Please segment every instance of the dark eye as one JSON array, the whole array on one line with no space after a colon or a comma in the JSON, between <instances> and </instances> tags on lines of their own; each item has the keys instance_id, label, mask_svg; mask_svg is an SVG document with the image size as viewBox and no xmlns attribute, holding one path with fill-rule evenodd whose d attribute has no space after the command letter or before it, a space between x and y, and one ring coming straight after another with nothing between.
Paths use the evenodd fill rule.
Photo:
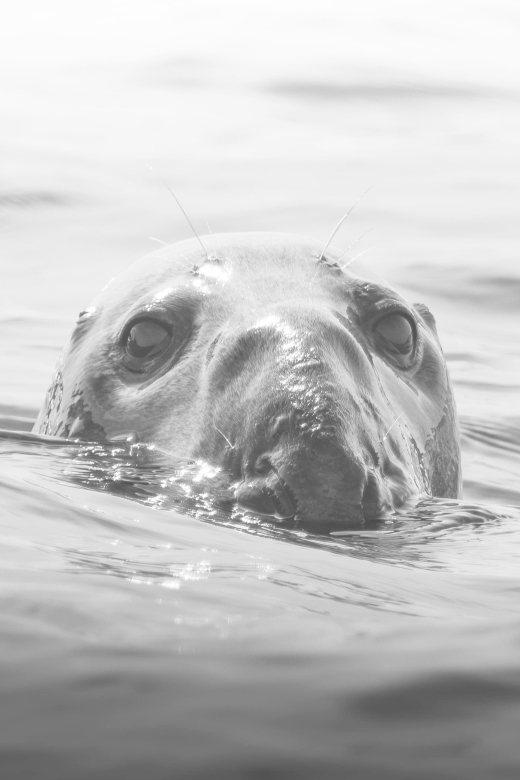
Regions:
<instances>
[{"instance_id":1,"label":"dark eye","mask_svg":"<svg viewBox=\"0 0 520 780\"><path fill-rule=\"evenodd\" d=\"M128 332L125 346L127 354L132 358L150 358L160 354L169 346L171 339L170 331L161 323L154 320L141 320L134 324Z\"/></svg>"},{"instance_id":2,"label":"dark eye","mask_svg":"<svg viewBox=\"0 0 520 780\"><path fill-rule=\"evenodd\" d=\"M408 317L399 313L393 313L383 318L375 325L374 332L378 343L399 367L405 368L409 366L413 355L415 343L415 329Z\"/></svg>"}]
</instances>

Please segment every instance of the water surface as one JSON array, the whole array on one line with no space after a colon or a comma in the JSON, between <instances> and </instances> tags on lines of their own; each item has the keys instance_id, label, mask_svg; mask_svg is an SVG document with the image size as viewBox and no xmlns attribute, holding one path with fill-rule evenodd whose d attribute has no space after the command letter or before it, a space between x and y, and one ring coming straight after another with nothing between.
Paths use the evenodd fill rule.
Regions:
<instances>
[{"instance_id":1,"label":"water surface","mask_svg":"<svg viewBox=\"0 0 520 780\"><path fill-rule=\"evenodd\" d=\"M55 1L45 16L12 17L26 32L17 48L5 39L2 53L0 230L2 281L0 289L0 428L29 432L58 357L77 316L106 281L147 251L190 235L189 228L150 166L169 182L200 231L279 230L325 239L343 213L371 186L335 240L344 249L371 228L356 246L363 262L414 301L424 301L434 312L455 389L463 439L464 502L427 502L373 530L338 537L305 535L214 507L210 483L195 497L185 495L191 466L155 459L142 448L104 450L4 434L0 438L0 664L2 777L76 778L263 777L512 778L520 772L520 384L519 81L514 51L520 30L516 5L441 3L435 20L414 15L413 4L400 1L390 14L374 0L358 11L333 2L297 14L270 3L248 20L231 0L215 10L202 2L176 16L170 5L129 3L124 19L113 2L104 7L106 27L95 24L97 5L71 44L63 5Z\"/></svg>"}]
</instances>

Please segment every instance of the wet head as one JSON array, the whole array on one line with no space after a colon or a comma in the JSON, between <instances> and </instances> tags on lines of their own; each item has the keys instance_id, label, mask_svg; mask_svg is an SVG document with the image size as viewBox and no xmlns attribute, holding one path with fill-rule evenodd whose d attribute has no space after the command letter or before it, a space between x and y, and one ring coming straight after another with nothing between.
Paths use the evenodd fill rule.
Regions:
<instances>
[{"instance_id":1,"label":"wet head","mask_svg":"<svg viewBox=\"0 0 520 780\"><path fill-rule=\"evenodd\" d=\"M350 265L341 270L338 251L329 248L323 257L319 243L298 236L259 233L205 236L206 255L196 240L185 241L151 254L111 281L89 308L82 313L57 370L35 428L36 432L97 442L128 436L184 458L201 459L228 474L238 506L249 512L308 526L348 528L379 519L408 502L426 495L458 497L460 493L460 461L457 420L447 371L431 313L423 305L410 305L388 286L357 276Z\"/></svg>"}]
</instances>

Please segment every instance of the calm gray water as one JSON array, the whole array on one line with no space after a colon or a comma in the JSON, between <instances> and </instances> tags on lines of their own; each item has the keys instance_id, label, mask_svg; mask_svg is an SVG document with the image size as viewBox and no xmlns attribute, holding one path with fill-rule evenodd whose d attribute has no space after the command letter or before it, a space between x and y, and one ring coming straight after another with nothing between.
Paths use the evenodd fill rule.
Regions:
<instances>
[{"instance_id":1,"label":"calm gray water","mask_svg":"<svg viewBox=\"0 0 520 780\"><path fill-rule=\"evenodd\" d=\"M438 3L430 19L405 0L389 5L373 0L356 9L330 0L313 9L268 2L246 14L240 4L139 2L94 4L84 19L57 0L49 4L21 3L1 32L0 150L2 165L0 185L0 428L28 432L40 406L57 358L77 316L108 279L158 244L190 237L189 228L151 167L167 180L202 233L249 230L284 231L325 240L340 216L369 188L334 242L345 248L368 230L356 246L365 265L434 312L454 384L462 428L464 502L430 502L374 531L334 539L287 532L217 513L205 499L183 500L184 473L177 463L144 463L141 451L64 446L8 434L0 435L0 771L2 778L151 778L514 778L520 773L520 227L520 68L516 54L520 17L515 3Z\"/></svg>"}]
</instances>

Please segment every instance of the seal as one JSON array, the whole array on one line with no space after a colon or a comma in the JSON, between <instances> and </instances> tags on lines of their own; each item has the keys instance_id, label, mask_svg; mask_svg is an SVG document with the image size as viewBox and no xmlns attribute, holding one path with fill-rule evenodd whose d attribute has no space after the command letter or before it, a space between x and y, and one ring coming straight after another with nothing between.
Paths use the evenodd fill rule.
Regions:
<instances>
[{"instance_id":1,"label":"seal","mask_svg":"<svg viewBox=\"0 0 520 780\"><path fill-rule=\"evenodd\" d=\"M341 264L341 252L329 247L324 255L317 242L299 236L264 233L207 235L202 243L190 239L152 253L112 280L80 318L60 361L34 429L37 433L89 441L106 441L123 437L148 443L182 458L201 459L228 474L239 507L274 519L347 528L381 518L406 503L424 496L459 497L461 488L459 433L454 399L433 316L423 304L410 305L388 285Z\"/></svg>"}]
</instances>

